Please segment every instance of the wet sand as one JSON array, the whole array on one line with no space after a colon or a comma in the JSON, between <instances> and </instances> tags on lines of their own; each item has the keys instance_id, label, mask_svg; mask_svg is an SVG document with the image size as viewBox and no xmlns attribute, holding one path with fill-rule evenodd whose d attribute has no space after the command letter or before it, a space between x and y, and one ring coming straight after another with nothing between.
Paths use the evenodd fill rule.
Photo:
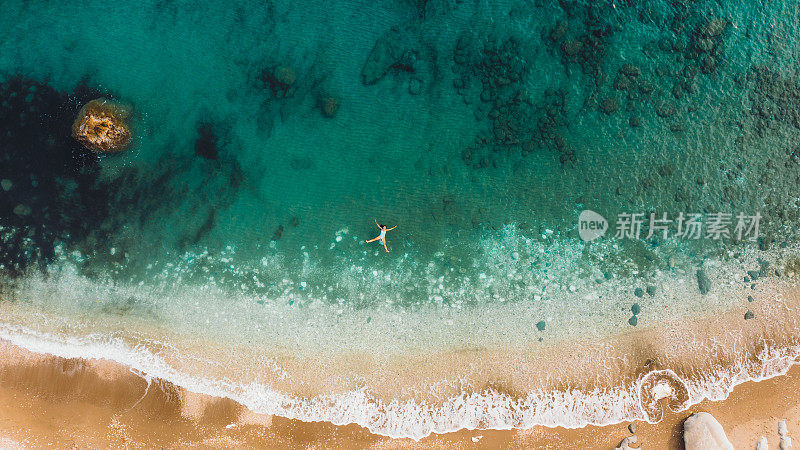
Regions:
<instances>
[{"instance_id":1,"label":"wet sand","mask_svg":"<svg viewBox=\"0 0 800 450\"><path fill-rule=\"evenodd\" d=\"M336 426L326 422L310 423L273 416L254 414L231 400L193 394L166 382L154 379L151 384L121 365L104 361L71 360L33 353L3 343L0 348L5 355L0 388L0 433L4 447L16 443L26 447L54 446L62 448L145 447L184 448L190 446L217 448L230 447L363 448L614 448L628 434L628 422L603 427L589 426L579 429L536 427L525 430L469 430L430 436L419 441L389 438L372 434L358 425ZM694 412L705 411L714 415L724 427L729 438L736 448L752 447L761 435L767 436L773 445L777 445L777 423L786 418L790 436L800 433L800 367L796 365L785 375L758 382L748 382L736 387L726 400L715 402L705 401L682 412L666 412L660 424L637 422L637 436L646 448L682 448L682 421Z\"/></svg>"}]
</instances>

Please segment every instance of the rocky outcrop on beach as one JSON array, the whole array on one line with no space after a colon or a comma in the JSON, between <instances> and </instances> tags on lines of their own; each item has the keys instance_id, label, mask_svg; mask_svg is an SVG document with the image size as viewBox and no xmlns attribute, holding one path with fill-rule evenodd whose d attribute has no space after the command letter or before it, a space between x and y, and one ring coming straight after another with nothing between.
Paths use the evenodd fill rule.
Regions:
<instances>
[{"instance_id":1,"label":"rocky outcrop on beach","mask_svg":"<svg viewBox=\"0 0 800 450\"><path fill-rule=\"evenodd\" d=\"M786 420L781 420L778 425L779 442L779 446L780 450L788 450L792 445L792 441L788 434L788 429L786 424Z\"/></svg>"},{"instance_id":2,"label":"rocky outcrop on beach","mask_svg":"<svg viewBox=\"0 0 800 450\"><path fill-rule=\"evenodd\" d=\"M633 444L637 444L639 438L635 435L626 437L622 440L620 444L615 450L632 450L642 448L638 446L634 447Z\"/></svg>"},{"instance_id":3,"label":"rocky outcrop on beach","mask_svg":"<svg viewBox=\"0 0 800 450\"><path fill-rule=\"evenodd\" d=\"M733 450L733 446L727 437L722 426L711 414L704 412L700 412L692 415L684 421L684 441L686 450Z\"/></svg>"},{"instance_id":4,"label":"rocky outcrop on beach","mask_svg":"<svg viewBox=\"0 0 800 450\"><path fill-rule=\"evenodd\" d=\"M779 442L778 446L779 450L788 450L792 447L792 443L791 439L788 435L788 430L786 424L786 420L781 420L778 424L778 432ZM756 450L769 450L768 440L765 436L761 436L756 446Z\"/></svg>"},{"instance_id":5,"label":"rocky outcrop on beach","mask_svg":"<svg viewBox=\"0 0 800 450\"><path fill-rule=\"evenodd\" d=\"M130 115L130 107L118 102L103 98L99 98L86 103L79 112L72 127L72 135L88 149L100 153L114 153L124 150L130 142L132 135L130 126L128 122Z\"/></svg>"}]
</instances>

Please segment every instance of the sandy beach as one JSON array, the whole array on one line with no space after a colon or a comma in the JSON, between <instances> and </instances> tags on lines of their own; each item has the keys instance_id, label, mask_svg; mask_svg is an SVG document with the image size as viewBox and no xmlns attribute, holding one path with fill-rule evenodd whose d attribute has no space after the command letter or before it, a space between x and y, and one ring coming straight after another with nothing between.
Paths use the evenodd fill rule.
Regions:
<instances>
[{"instance_id":1,"label":"sandy beach","mask_svg":"<svg viewBox=\"0 0 800 450\"><path fill-rule=\"evenodd\" d=\"M32 353L3 343L2 384L0 388L0 436L5 447L105 448L110 447L143 448L224 448L228 447L263 448L614 448L629 434L628 422L601 427L591 426L579 429L536 427L524 430L467 430L439 435L435 434L421 440L393 439L372 434L357 425L337 426L323 422L311 423L252 413L234 401L193 394L161 380L148 381L122 366L104 361L72 360ZM715 415L736 448L753 447L760 436L766 436L776 449L778 420L785 419L791 434L800 428L800 366L795 365L787 374L759 382L748 382L736 387L726 400L716 402L706 401L680 412L666 411L660 423L634 422L642 448L682 448L682 422L693 413L705 411Z\"/></svg>"}]
</instances>

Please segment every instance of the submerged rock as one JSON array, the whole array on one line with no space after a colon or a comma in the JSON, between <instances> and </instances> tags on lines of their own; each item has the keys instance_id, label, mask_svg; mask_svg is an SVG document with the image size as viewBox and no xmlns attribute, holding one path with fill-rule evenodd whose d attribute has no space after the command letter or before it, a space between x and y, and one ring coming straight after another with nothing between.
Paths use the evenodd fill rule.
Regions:
<instances>
[{"instance_id":1,"label":"submerged rock","mask_svg":"<svg viewBox=\"0 0 800 450\"><path fill-rule=\"evenodd\" d=\"M749 310L745 313L744 318L746 320L753 319L754 317L754 313L751 311Z\"/></svg>"},{"instance_id":2,"label":"submerged rock","mask_svg":"<svg viewBox=\"0 0 800 450\"><path fill-rule=\"evenodd\" d=\"M321 102L321 108L324 116L329 118L333 118L337 114L339 107L339 103L337 99L333 97L324 97Z\"/></svg>"},{"instance_id":3,"label":"submerged rock","mask_svg":"<svg viewBox=\"0 0 800 450\"><path fill-rule=\"evenodd\" d=\"M2 179L2 181L0 181L0 186L2 187L3 191L9 191L13 187L13 183L11 180L7 179Z\"/></svg>"},{"instance_id":4,"label":"submerged rock","mask_svg":"<svg viewBox=\"0 0 800 450\"><path fill-rule=\"evenodd\" d=\"M296 82L297 78L296 74L293 68L286 66L278 66L273 70L273 75L276 82L286 86L291 86Z\"/></svg>"},{"instance_id":5,"label":"submerged rock","mask_svg":"<svg viewBox=\"0 0 800 450\"><path fill-rule=\"evenodd\" d=\"M629 77L639 77L641 74L641 69L638 67L632 64L625 64L620 68L620 72Z\"/></svg>"},{"instance_id":6,"label":"submerged rock","mask_svg":"<svg viewBox=\"0 0 800 450\"><path fill-rule=\"evenodd\" d=\"M124 150L130 142L132 135L128 120L130 116L130 107L107 99L101 98L89 102L81 108L72 127L72 136L88 149L100 153L114 153Z\"/></svg>"},{"instance_id":7,"label":"submerged rock","mask_svg":"<svg viewBox=\"0 0 800 450\"><path fill-rule=\"evenodd\" d=\"M392 28L376 41L362 69L362 80L365 85L369 85L374 84L385 76L390 69L394 67L409 72L413 72L416 55L413 51L406 50L405 34L399 28Z\"/></svg>"},{"instance_id":8,"label":"submerged rock","mask_svg":"<svg viewBox=\"0 0 800 450\"><path fill-rule=\"evenodd\" d=\"M702 268L696 271L696 275L700 292L703 295L707 294L710 290L711 286L711 282Z\"/></svg>"},{"instance_id":9,"label":"submerged rock","mask_svg":"<svg viewBox=\"0 0 800 450\"><path fill-rule=\"evenodd\" d=\"M263 70L261 74L261 79L265 86L269 88L275 97L280 98L291 97L294 93L294 86L297 80L297 74L293 68L285 65L279 65L272 69Z\"/></svg>"},{"instance_id":10,"label":"submerged rock","mask_svg":"<svg viewBox=\"0 0 800 450\"><path fill-rule=\"evenodd\" d=\"M684 421L684 441L686 450L733 450L733 446L728 439L721 424L710 414L705 412L701 412L692 415Z\"/></svg>"},{"instance_id":11,"label":"submerged rock","mask_svg":"<svg viewBox=\"0 0 800 450\"><path fill-rule=\"evenodd\" d=\"M714 18L709 20L700 26L697 30L698 34L703 36L710 37L716 37L721 35L725 30L729 24L727 19L718 18Z\"/></svg>"},{"instance_id":12,"label":"submerged rock","mask_svg":"<svg viewBox=\"0 0 800 450\"><path fill-rule=\"evenodd\" d=\"M614 113L619 110L620 106L620 101L613 97L608 97L602 101L600 107L602 112L609 115Z\"/></svg>"},{"instance_id":13,"label":"submerged rock","mask_svg":"<svg viewBox=\"0 0 800 450\"><path fill-rule=\"evenodd\" d=\"M544 330L546 325L545 322L546 321L541 321L537 323L536 326L539 331L543 331Z\"/></svg>"},{"instance_id":14,"label":"submerged rock","mask_svg":"<svg viewBox=\"0 0 800 450\"><path fill-rule=\"evenodd\" d=\"M24 204L19 204L13 209L13 213L17 215L18 216L26 216L30 215L32 211L30 207Z\"/></svg>"}]
</instances>

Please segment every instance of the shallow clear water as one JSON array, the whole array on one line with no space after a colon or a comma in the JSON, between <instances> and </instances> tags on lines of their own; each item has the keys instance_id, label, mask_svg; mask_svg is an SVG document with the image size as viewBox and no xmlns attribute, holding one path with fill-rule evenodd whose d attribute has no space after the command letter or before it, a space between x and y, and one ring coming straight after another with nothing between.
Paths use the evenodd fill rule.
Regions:
<instances>
[{"instance_id":1,"label":"shallow clear water","mask_svg":"<svg viewBox=\"0 0 800 450\"><path fill-rule=\"evenodd\" d=\"M738 294L757 278L793 275L800 176L796 6L791 2L556 2L397 1L389 2L143 2L109 5L105 2L3 2L0 18L0 143L4 189L0 204L5 335L106 339L169 359L160 346L217 348L199 356L217 364L226 348L240 356L259 354L279 368L284 355L340 355L350 352L384 356L437 354L468 349L524 349L531 354L577 336L601 340L639 327L746 308ZM762 216L758 239L710 239L648 238L615 238L618 213L654 214L732 213L731 235L739 213ZM70 126L82 104L102 96L133 105L134 143L120 155L95 156L70 137ZM212 381L229 376L279 395L317 397L307 384L248 378L248 370L211 376L204 365L192 373ZM350 360L330 371L347 381L320 389L333 395L376 385ZM610 222L606 236L586 244L578 237L578 215L589 208ZM372 431L417 437L426 433L384 417ZM302 418L350 417L277 408L268 401L264 409ZM388 252L368 240L379 234L374 220L398 228L387 233ZM446 376L487 382L479 368ZM170 365L175 377L191 372L184 361ZM701 293L698 269L709 278L710 293ZM286 363L289 379L303 366ZM325 102L339 107L326 115ZM523 392L543 387L520 384Z\"/></svg>"}]
</instances>

